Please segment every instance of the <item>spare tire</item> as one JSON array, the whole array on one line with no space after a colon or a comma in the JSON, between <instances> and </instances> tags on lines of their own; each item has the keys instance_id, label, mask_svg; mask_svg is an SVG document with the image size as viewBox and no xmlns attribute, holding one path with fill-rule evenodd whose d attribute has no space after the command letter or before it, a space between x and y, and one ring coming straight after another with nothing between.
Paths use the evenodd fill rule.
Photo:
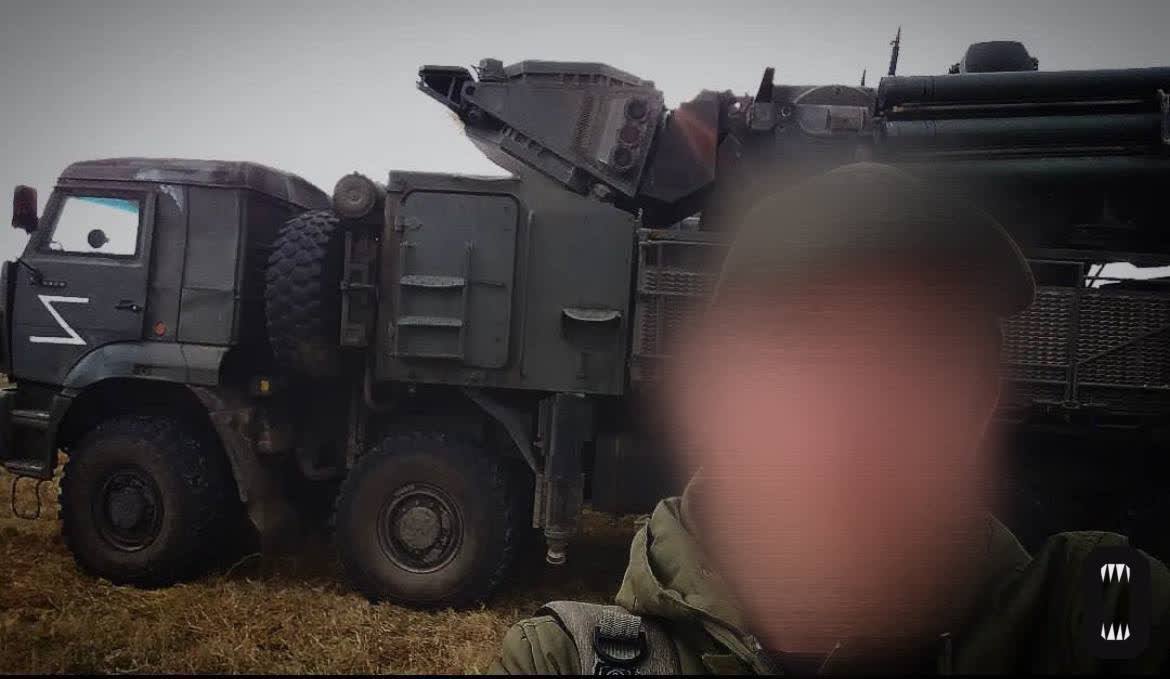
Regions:
<instances>
[{"instance_id":1,"label":"spare tire","mask_svg":"<svg viewBox=\"0 0 1170 679\"><path fill-rule=\"evenodd\" d=\"M276 359L280 366L295 374L314 378L335 377L341 370L341 353L338 339L341 307L340 285L342 272L344 240L339 218L329 209L304 213L286 222L280 230L266 268L265 309L269 339Z\"/></svg>"}]
</instances>

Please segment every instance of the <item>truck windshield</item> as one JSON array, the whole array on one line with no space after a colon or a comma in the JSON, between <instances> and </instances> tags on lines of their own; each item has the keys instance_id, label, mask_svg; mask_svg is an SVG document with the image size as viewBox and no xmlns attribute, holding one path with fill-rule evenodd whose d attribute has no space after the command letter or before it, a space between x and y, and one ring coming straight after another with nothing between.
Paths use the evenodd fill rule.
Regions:
<instances>
[{"instance_id":1,"label":"truck windshield","mask_svg":"<svg viewBox=\"0 0 1170 679\"><path fill-rule=\"evenodd\" d=\"M58 252L130 256L135 255L139 225L139 201L131 199L93 196L68 196L63 203L48 243L48 249ZM91 233L99 229L105 238L92 238Z\"/></svg>"}]
</instances>

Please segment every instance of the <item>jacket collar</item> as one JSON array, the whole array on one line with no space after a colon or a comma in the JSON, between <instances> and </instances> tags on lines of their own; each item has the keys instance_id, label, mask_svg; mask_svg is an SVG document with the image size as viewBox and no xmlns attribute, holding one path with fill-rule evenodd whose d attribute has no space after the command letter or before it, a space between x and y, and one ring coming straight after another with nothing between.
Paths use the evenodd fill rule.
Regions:
<instances>
[{"instance_id":1,"label":"jacket collar","mask_svg":"<svg viewBox=\"0 0 1170 679\"><path fill-rule=\"evenodd\" d=\"M681 497L668 498L660 502L643 527L636 533L631 546L630 560L616 602L633 613L699 625L717 645L752 670L759 673L778 673L779 667L775 659L749 631L742 610L718 575L704 564L703 554L694 536L695 486L701 480L696 476ZM1003 574L1014 572L1031 558L1005 526L989 514L985 516L986 548L980 553L983 563L974 586L973 601ZM905 668L949 673L955 632L951 631L898 654L902 657L920 657L932 663L933 667ZM846 639L839 643L826 659L821 670L835 672L850 671L872 656L868 651L874 647L863 639ZM725 658L718 663L726 666Z\"/></svg>"}]
</instances>

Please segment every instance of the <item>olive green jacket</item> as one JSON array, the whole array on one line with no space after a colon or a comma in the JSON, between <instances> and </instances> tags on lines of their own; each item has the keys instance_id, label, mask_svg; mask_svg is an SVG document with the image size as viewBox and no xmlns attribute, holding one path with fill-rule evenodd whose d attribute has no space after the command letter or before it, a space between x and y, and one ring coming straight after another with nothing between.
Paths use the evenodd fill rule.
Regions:
<instances>
[{"instance_id":1,"label":"olive green jacket","mask_svg":"<svg viewBox=\"0 0 1170 679\"><path fill-rule=\"evenodd\" d=\"M1170 569L1150 557L1154 624L1146 651L1131 661L1104 661L1093 657L1082 640L1081 564L1094 547L1125 544L1124 536L1100 532L1074 532L1055 535L1032 557L1005 527L989 515L985 573L976 596L977 608L964 628L925 645L919 667L940 673L1089 672L1153 673L1170 671ZM672 498L662 501L633 539L629 565L615 602L636 615L651 616L664 624L673 640L683 673L711 674L778 673L778 667L745 628L743 619L715 574L702 567L695 541L684 524L683 500ZM579 655L572 639L555 618L545 615L518 622L506 634L501 654L489 672L513 674L580 674ZM844 641L828 656L821 673L882 671L865 664L855 646Z\"/></svg>"}]
</instances>

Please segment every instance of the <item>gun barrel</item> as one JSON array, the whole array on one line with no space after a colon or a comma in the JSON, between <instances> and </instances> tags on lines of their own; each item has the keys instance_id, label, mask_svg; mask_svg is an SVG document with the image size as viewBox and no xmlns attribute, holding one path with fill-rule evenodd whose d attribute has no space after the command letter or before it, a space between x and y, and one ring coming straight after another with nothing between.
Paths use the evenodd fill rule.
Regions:
<instances>
[{"instance_id":1,"label":"gun barrel","mask_svg":"<svg viewBox=\"0 0 1170 679\"><path fill-rule=\"evenodd\" d=\"M1039 116L1025 117L940 119L926 120L885 120L878 128L878 133L884 143L900 147L924 147L934 150L950 150L983 148L1103 146L1155 145L1159 143L1162 122L1160 113L1127 113L1123 114Z\"/></svg>"},{"instance_id":2,"label":"gun barrel","mask_svg":"<svg viewBox=\"0 0 1170 679\"><path fill-rule=\"evenodd\" d=\"M905 107L926 107L945 104L988 104L1000 102L1044 102L1116 100L1135 99L1154 102L1159 89L1170 89L1170 67L1152 67L1148 68L1042 72L1038 71L977 73L931 76L899 76L882 78L878 88L878 110L883 112Z\"/></svg>"},{"instance_id":3,"label":"gun barrel","mask_svg":"<svg viewBox=\"0 0 1170 679\"><path fill-rule=\"evenodd\" d=\"M1009 178L1034 183L1047 183L1058 184L1072 180L1145 180L1163 178L1170 175L1170 158L1120 155L1087 155L1085 156L1047 157L979 158L957 159L943 164L933 160L898 159L897 164L907 170L944 178L954 176L970 180L1003 179Z\"/></svg>"}]
</instances>

